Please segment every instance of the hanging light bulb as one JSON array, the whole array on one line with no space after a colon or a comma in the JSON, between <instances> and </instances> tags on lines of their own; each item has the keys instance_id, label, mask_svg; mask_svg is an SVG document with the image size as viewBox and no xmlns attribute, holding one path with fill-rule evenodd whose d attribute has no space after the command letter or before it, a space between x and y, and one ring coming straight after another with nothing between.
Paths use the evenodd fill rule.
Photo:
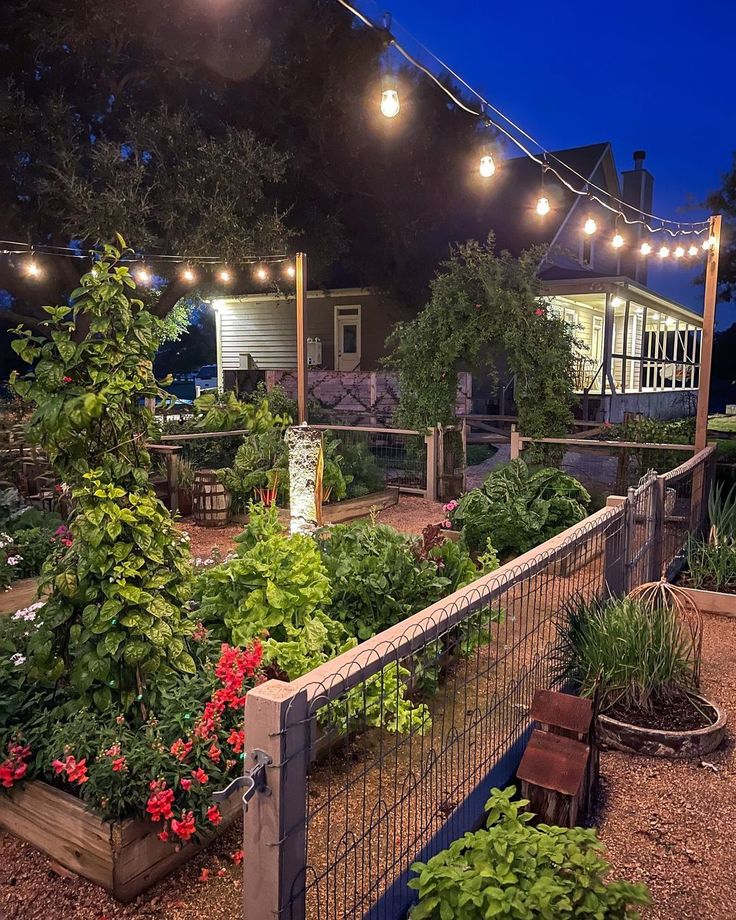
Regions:
<instances>
[{"instance_id":1,"label":"hanging light bulb","mask_svg":"<svg viewBox=\"0 0 736 920\"><path fill-rule=\"evenodd\" d=\"M716 243L716 237L711 235L703 241L702 248L706 251L715 247Z\"/></svg>"},{"instance_id":2,"label":"hanging light bulb","mask_svg":"<svg viewBox=\"0 0 736 920\"><path fill-rule=\"evenodd\" d=\"M489 153L488 153L481 156L479 170L481 177L486 178L490 178L495 174L496 168L493 156Z\"/></svg>"},{"instance_id":3,"label":"hanging light bulb","mask_svg":"<svg viewBox=\"0 0 736 920\"><path fill-rule=\"evenodd\" d=\"M612 246L615 248L621 248L624 244L624 239L622 235L617 232L614 236L612 240Z\"/></svg>"},{"instance_id":4,"label":"hanging light bulb","mask_svg":"<svg viewBox=\"0 0 736 920\"><path fill-rule=\"evenodd\" d=\"M218 274L219 280L226 284L232 280L232 276L230 272L226 269L222 269Z\"/></svg>"},{"instance_id":5,"label":"hanging light bulb","mask_svg":"<svg viewBox=\"0 0 736 920\"><path fill-rule=\"evenodd\" d=\"M191 283L195 281L196 276L191 268L188 268L183 271L181 276L183 280L187 283Z\"/></svg>"},{"instance_id":6,"label":"hanging light bulb","mask_svg":"<svg viewBox=\"0 0 736 920\"><path fill-rule=\"evenodd\" d=\"M545 196L541 196L538 200L536 207L536 211L539 216L543 216L547 215L550 211L550 206L549 199Z\"/></svg>"},{"instance_id":7,"label":"hanging light bulb","mask_svg":"<svg viewBox=\"0 0 736 920\"><path fill-rule=\"evenodd\" d=\"M26 274L32 278L39 278L42 273L41 269L38 264L34 261L30 261L25 268Z\"/></svg>"},{"instance_id":8,"label":"hanging light bulb","mask_svg":"<svg viewBox=\"0 0 736 920\"><path fill-rule=\"evenodd\" d=\"M614 295L611 300L611 305L616 308L623 306L625 301L618 295Z\"/></svg>"},{"instance_id":9,"label":"hanging light bulb","mask_svg":"<svg viewBox=\"0 0 736 920\"><path fill-rule=\"evenodd\" d=\"M645 256L650 254L652 250L651 245L647 242L643 242L640 248L640 253Z\"/></svg>"},{"instance_id":10,"label":"hanging light bulb","mask_svg":"<svg viewBox=\"0 0 736 920\"><path fill-rule=\"evenodd\" d=\"M395 82L391 76L386 76L384 80L381 102L380 106L381 112L385 117L390 119L395 117L400 112L400 102L398 93Z\"/></svg>"},{"instance_id":11,"label":"hanging light bulb","mask_svg":"<svg viewBox=\"0 0 736 920\"><path fill-rule=\"evenodd\" d=\"M136 280L141 284L146 284L150 283L151 279L151 274L144 268L140 268L135 274Z\"/></svg>"},{"instance_id":12,"label":"hanging light bulb","mask_svg":"<svg viewBox=\"0 0 736 920\"><path fill-rule=\"evenodd\" d=\"M267 270L264 266L260 266L255 273L256 278L260 281L263 282L267 281L269 276Z\"/></svg>"},{"instance_id":13,"label":"hanging light bulb","mask_svg":"<svg viewBox=\"0 0 736 920\"><path fill-rule=\"evenodd\" d=\"M685 255L685 251L684 247L680 246L677 246L674 251L674 254L675 258L681 258Z\"/></svg>"},{"instance_id":14,"label":"hanging light bulb","mask_svg":"<svg viewBox=\"0 0 736 920\"><path fill-rule=\"evenodd\" d=\"M659 258L665 258L669 256L670 251L668 247L663 245L658 251Z\"/></svg>"},{"instance_id":15,"label":"hanging light bulb","mask_svg":"<svg viewBox=\"0 0 736 920\"><path fill-rule=\"evenodd\" d=\"M692 257L697 255L698 253L698 248L696 245L692 244L691 245L688 250L688 255Z\"/></svg>"},{"instance_id":16,"label":"hanging light bulb","mask_svg":"<svg viewBox=\"0 0 736 920\"><path fill-rule=\"evenodd\" d=\"M286 267L286 276L293 279L295 277L296 271L294 266L290 264Z\"/></svg>"},{"instance_id":17,"label":"hanging light bulb","mask_svg":"<svg viewBox=\"0 0 736 920\"><path fill-rule=\"evenodd\" d=\"M593 218L589 217L585 222L583 229L586 234L591 235L596 232L597 226L596 222Z\"/></svg>"}]
</instances>

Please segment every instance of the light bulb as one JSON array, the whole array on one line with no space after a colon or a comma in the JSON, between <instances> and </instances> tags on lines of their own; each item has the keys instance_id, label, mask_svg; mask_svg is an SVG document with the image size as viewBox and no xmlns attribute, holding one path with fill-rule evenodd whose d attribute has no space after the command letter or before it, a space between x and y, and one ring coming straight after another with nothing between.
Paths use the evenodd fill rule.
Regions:
<instances>
[{"instance_id":1,"label":"light bulb","mask_svg":"<svg viewBox=\"0 0 736 920\"><path fill-rule=\"evenodd\" d=\"M536 207L536 211L538 215L543 216L549 213L550 209L550 204L548 198L544 196L539 198Z\"/></svg>"},{"instance_id":2,"label":"light bulb","mask_svg":"<svg viewBox=\"0 0 736 920\"><path fill-rule=\"evenodd\" d=\"M669 252L670 252L668 247L663 245L658 251L658 254L660 258L665 258L669 256Z\"/></svg>"},{"instance_id":3,"label":"light bulb","mask_svg":"<svg viewBox=\"0 0 736 920\"><path fill-rule=\"evenodd\" d=\"M479 169L480 175L485 178L489 178L493 176L496 170L495 162L491 153L481 156Z\"/></svg>"},{"instance_id":4,"label":"light bulb","mask_svg":"<svg viewBox=\"0 0 736 920\"><path fill-rule=\"evenodd\" d=\"M220 280L224 283L228 283L233 279L231 274L228 270L224 269L219 272L218 276Z\"/></svg>"},{"instance_id":5,"label":"light bulb","mask_svg":"<svg viewBox=\"0 0 736 920\"><path fill-rule=\"evenodd\" d=\"M262 266L257 269L255 273L256 277L259 281L266 281L268 278L268 272L265 267Z\"/></svg>"},{"instance_id":6,"label":"light bulb","mask_svg":"<svg viewBox=\"0 0 736 920\"><path fill-rule=\"evenodd\" d=\"M708 250L714 248L716 244L716 240L715 236L710 236L703 241L702 247L704 250Z\"/></svg>"},{"instance_id":7,"label":"light bulb","mask_svg":"<svg viewBox=\"0 0 736 920\"><path fill-rule=\"evenodd\" d=\"M400 112L400 103L398 93L395 89L387 89L383 91L381 101L381 111L384 116L388 118L394 118Z\"/></svg>"},{"instance_id":8,"label":"light bulb","mask_svg":"<svg viewBox=\"0 0 736 920\"><path fill-rule=\"evenodd\" d=\"M614 295L611 300L611 305L615 308L621 307L624 303L624 299L618 295Z\"/></svg>"},{"instance_id":9,"label":"light bulb","mask_svg":"<svg viewBox=\"0 0 736 920\"><path fill-rule=\"evenodd\" d=\"M26 272L30 277L37 278L41 276L41 270L37 263L31 260L26 267Z\"/></svg>"},{"instance_id":10,"label":"light bulb","mask_svg":"<svg viewBox=\"0 0 736 920\"><path fill-rule=\"evenodd\" d=\"M151 281L151 277L148 271L142 268L137 271L135 276L137 281L141 284L147 284Z\"/></svg>"},{"instance_id":11,"label":"light bulb","mask_svg":"<svg viewBox=\"0 0 736 920\"><path fill-rule=\"evenodd\" d=\"M622 247L624 243L624 239L620 233L616 233L612 240L612 244L614 248L618 248Z\"/></svg>"},{"instance_id":12,"label":"light bulb","mask_svg":"<svg viewBox=\"0 0 736 920\"><path fill-rule=\"evenodd\" d=\"M641 246L640 251L642 255L648 255L651 253L652 249L651 245L647 242L643 242Z\"/></svg>"},{"instance_id":13,"label":"light bulb","mask_svg":"<svg viewBox=\"0 0 736 920\"><path fill-rule=\"evenodd\" d=\"M696 256L698 253L698 249L696 245L692 244L689 248L688 250L688 254L692 257L692 256Z\"/></svg>"},{"instance_id":14,"label":"light bulb","mask_svg":"<svg viewBox=\"0 0 736 920\"><path fill-rule=\"evenodd\" d=\"M675 258L681 258L685 255L685 251L684 247L680 246L677 246L674 251L674 254Z\"/></svg>"},{"instance_id":15,"label":"light bulb","mask_svg":"<svg viewBox=\"0 0 736 920\"><path fill-rule=\"evenodd\" d=\"M289 278L294 278L296 273L295 267L292 265L288 265L286 269L286 273Z\"/></svg>"},{"instance_id":16,"label":"light bulb","mask_svg":"<svg viewBox=\"0 0 736 920\"><path fill-rule=\"evenodd\" d=\"M597 225L594 219L589 218L585 221L584 228L584 232L589 235L592 235L597 230Z\"/></svg>"},{"instance_id":17,"label":"light bulb","mask_svg":"<svg viewBox=\"0 0 736 920\"><path fill-rule=\"evenodd\" d=\"M190 269L188 268L183 271L181 276L184 281L188 283L194 282L195 278L195 273Z\"/></svg>"}]
</instances>

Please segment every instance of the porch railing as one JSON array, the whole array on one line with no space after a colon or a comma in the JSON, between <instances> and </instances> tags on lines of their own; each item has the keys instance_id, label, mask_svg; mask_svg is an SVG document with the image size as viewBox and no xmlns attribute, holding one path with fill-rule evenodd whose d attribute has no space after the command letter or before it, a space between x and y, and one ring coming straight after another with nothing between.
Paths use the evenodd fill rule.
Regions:
<instances>
[{"instance_id":1,"label":"porch railing","mask_svg":"<svg viewBox=\"0 0 736 920\"><path fill-rule=\"evenodd\" d=\"M672 567L691 531L701 527L714 450L710 447L663 477L652 473L627 493L565 532L291 683L270 680L250 692L246 700L245 729L252 763L265 761L268 793L254 796L245 817L245 918L297 920L392 920L403 916L414 898L407 886L414 860L425 860L480 823L489 788L512 780L531 727L529 706L537 688L560 686L563 662L559 634L568 607L583 598L618 595Z\"/></svg>"}]
</instances>

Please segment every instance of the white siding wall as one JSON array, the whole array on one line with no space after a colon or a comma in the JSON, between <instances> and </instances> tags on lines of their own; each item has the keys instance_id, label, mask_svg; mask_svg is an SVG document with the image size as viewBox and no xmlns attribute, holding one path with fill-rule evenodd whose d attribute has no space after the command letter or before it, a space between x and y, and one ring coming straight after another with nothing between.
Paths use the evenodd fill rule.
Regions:
<instances>
[{"instance_id":1,"label":"white siding wall","mask_svg":"<svg viewBox=\"0 0 736 920\"><path fill-rule=\"evenodd\" d=\"M294 300L278 300L240 302L236 301L220 301L222 370L237 370L240 366L240 354L251 353L257 369L276 369L293 368L296 364L296 321Z\"/></svg>"}]
</instances>

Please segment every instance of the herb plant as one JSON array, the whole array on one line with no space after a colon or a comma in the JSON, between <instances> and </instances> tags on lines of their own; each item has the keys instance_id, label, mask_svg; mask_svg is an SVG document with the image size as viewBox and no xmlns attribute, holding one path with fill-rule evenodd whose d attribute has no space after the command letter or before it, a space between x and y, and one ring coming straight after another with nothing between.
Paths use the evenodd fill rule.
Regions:
<instances>
[{"instance_id":1,"label":"herb plant","mask_svg":"<svg viewBox=\"0 0 736 920\"><path fill-rule=\"evenodd\" d=\"M514 801L515 788L502 790L493 788L486 804L488 816L485 828L465 835L425 863L416 863L411 868L417 875L408 885L419 893L419 903L410 912L410 920L486 920L490 918L568 920L572 918L600 918L604 920L637 920L640 916L636 908L651 903L646 886L605 879L611 867L602 857L603 846L592 829L555 827L542 824L532 826L533 814L523 810L530 802L522 799Z\"/></svg>"}]
</instances>

